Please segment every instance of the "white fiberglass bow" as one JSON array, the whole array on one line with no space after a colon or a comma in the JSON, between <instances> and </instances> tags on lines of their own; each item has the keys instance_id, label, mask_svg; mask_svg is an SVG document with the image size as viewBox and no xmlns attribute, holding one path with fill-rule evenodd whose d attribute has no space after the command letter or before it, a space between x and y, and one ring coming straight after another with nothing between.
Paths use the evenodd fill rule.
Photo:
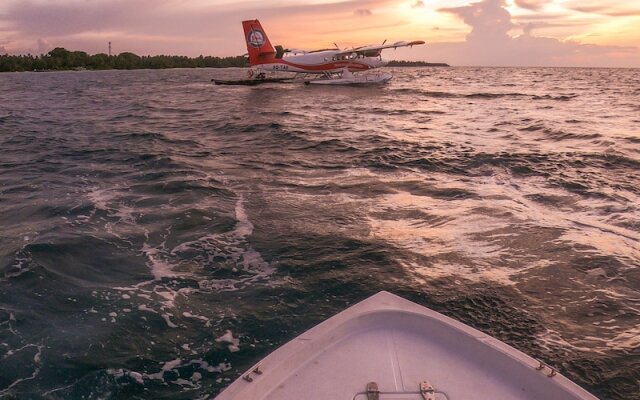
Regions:
<instances>
[{"instance_id":1,"label":"white fiberglass bow","mask_svg":"<svg viewBox=\"0 0 640 400\"><path fill-rule=\"evenodd\" d=\"M452 319L387 292L380 292L307 331L275 351L249 370L218 396L217 400L465 400L471 399L502 400L597 400L596 398L548 366L494 338Z\"/></svg>"}]
</instances>

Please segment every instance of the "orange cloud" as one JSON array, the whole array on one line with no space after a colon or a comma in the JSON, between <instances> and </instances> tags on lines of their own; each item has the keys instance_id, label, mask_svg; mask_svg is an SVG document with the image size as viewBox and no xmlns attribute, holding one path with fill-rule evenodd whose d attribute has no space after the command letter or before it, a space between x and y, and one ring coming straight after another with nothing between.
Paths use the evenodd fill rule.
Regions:
<instances>
[{"instance_id":1,"label":"orange cloud","mask_svg":"<svg viewBox=\"0 0 640 400\"><path fill-rule=\"evenodd\" d=\"M608 53L611 65L639 66L634 48L610 46L611 43L635 44L640 36L634 0L613 0L603 6L600 0L571 0L561 3L548 0L517 0L510 6L503 0L468 1L464 6L435 9L442 2L417 0L318 0L310 1L277 0L268 3L252 0L211 2L206 0L57 0L4 0L0 5L0 45L8 52L42 52L48 46L59 46L91 52L104 52L110 40L116 52L131 51L141 54L232 55L245 53L240 21L249 18L260 18L273 42L293 48L310 48L332 46L333 41L343 46L380 42L384 40L425 39L431 45L406 52L384 53L389 56L419 57L458 64L545 65L605 64ZM602 44L595 47L583 46L578 40ZM447 43L432 43L438 39ZM618 24L611 21L626 21Z\"/></svg>"},{"instance_id":2,"label":"orange cloud","mask_svg":"<svg viewBox=\"0 0 640 400\"><path fill-rule=\"evenodd\" d=\"M538 26L545 26L544 22L524 24L514 24L512 17L502 0L484 0L461 7L439 9L442 12L452 14L463 20L471 29L464 42L454 43L436 43L419 50L419 55L433 61L443 61L458 65L509 66L562 66L573 65L596 66L640 66L640 53L636 47L608 46L584 44L574 41L544 37L532 36L532 29ZM525 32L519 36L512 36L511 31L518 27ZM402 51L402 55L408 54Z\"/></svg>"}]
</instances>

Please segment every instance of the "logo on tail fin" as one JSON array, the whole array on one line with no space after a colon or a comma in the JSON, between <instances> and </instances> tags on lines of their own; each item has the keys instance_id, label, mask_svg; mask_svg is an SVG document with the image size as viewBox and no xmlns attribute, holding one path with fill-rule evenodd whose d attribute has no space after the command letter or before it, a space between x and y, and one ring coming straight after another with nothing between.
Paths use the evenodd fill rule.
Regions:
<instances>
[{"instance_id":1,"label":"logo on tail fin","mask_svg":"<svg viewBox=\"0 0 640 400\"><path fill-rule=\"evenodd\" d=\"M266 41L264 32L258 29L252 28L247 37L247 43L250 45L255 48L259 48L263 46L264 45Z\"/></svg>"}]
</instances>

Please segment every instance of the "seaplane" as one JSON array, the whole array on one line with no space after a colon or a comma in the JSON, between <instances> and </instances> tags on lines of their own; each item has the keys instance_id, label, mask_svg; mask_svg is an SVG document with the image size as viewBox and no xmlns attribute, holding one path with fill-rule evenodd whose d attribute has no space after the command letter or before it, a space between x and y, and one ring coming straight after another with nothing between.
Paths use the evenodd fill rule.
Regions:
<instances>
[{"instance_id":1,"label":"seaplane","mask_svg":"<svg viewBox=\"0 0 640 400\"><path fill-rule=\"evenodd\" d=\"M312 79L305 79L304 83L308 84L329 85L363 85L382 84L388 82L392 77L390 73L368 74L356 74L385 66L389 62L382 58L381 52L386 49L405 47L411 47L425 44L423 40L409 41L402 41L386 44L386 40L380 45L371 45L342 49L335 45L335 47L310 51L300 50L289 50L279 45L273 46L258 19L242 21L250 67L247 80L231 81L213 80L217 84L228 84L251 85L263 83L290 81L294 78L267 78L267 72L283 72L316 76Z\"/></svg>"}]
</instances>

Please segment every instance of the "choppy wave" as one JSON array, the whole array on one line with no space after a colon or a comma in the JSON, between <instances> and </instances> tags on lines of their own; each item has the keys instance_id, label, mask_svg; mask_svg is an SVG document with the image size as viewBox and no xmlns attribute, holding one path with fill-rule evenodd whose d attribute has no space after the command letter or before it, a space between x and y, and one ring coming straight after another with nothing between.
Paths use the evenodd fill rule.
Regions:
<instances>
[{"instance_id":1,"label":"choppy wave","mask_svg":"<svg viewBox=\"0 0 640 400\"><path fill-rule=\"evenodd\" d=\"M211 86L211 76L243 76L244 70L118 71L3 75L0 118L0 252L0 398L205 398L216 394L248 366L304 330L379 290L389 290L474 326L554 366L604 399L638 399L638 316L640 309L640 159L635 70L491 68L402 69L387 88L323 88L271 85L256 88Z\"/></svg>"}]
</instances>

